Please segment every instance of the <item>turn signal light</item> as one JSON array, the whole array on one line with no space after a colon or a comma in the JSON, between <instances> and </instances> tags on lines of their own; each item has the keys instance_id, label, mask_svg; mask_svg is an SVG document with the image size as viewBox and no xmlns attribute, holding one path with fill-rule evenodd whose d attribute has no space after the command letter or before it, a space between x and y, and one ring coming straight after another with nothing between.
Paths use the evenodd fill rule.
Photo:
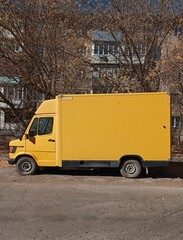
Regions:
<instances>
[{"instance_id":1,"label":"turn signal light","mask_svg":"<svg viewBox=\"0 0 183 240\"><path fill-rule=\"evenodd\" d=\"M13 147L11 145L9 148L9 152L12 153L13 151Z\"/></svg>"},{"instance_id":2,"label":"turn signal light","mask_svg":"<svg viewBox=\"0 0 183 240\"><path fill-rule=\"evenodd\" d=\"M18 147L12 146L10 146L9 149L9 153L15 153L15 152L17 148Z\"/></svg>"}]
</instances>

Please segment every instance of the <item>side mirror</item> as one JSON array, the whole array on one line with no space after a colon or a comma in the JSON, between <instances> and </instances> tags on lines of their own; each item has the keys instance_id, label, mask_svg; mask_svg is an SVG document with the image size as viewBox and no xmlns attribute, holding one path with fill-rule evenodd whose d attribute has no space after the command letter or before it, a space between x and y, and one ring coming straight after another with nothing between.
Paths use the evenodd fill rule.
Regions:
<instances>
[{"instance_id":1,"label":"side mirror","mask_svg":"<svg viewBox=\"0 0 183 240\"><path fill-rule=\"evenodd\" d=\"M31 137L33 137L37 135L37 131L35 129L31 129L33 130L30 130L28 135Z\"/></svg>"}]
</instances>

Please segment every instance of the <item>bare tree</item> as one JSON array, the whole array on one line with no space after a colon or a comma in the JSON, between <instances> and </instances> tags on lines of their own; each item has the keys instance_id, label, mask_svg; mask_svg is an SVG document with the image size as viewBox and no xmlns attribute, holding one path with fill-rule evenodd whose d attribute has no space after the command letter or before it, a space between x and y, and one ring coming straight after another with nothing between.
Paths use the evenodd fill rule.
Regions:
<instances>
[{"instance_id":1,"label":"bare tree","mask_svg":"<svg viewBox=\"0 0 183 240\"><path fill-rule=\"evenodd\" d=\"M79 92L80 88L78 79L82 77L84 69L90 64L83 60L84 37L81 33L82 25L85 21L85 16L79 18L80 13L75 10L79 11L80 4L73 1L66 2L61 0L60 1L52 0L44 0L15 1L8 0L4 1L0 1L0 59L0 76L18 77L22 80L18 83L24 91L23 107L30 111L35 110L35 100L32 93L36 92L45 99L52 98L59 93L64 93ZM16 119L23 122L22 115L12 100L13 99L9 99L1 90L0 95L0 100L8 105Z\"/></svg>"},{"instance_id":2,"label":"bare tree","mask_svg":"<svg viewBox=\"0 0 183 240\"><path fill-rule=\"evenodd\" d=\"M180 0L179 4L175 1L171 0L165 1L151 1L141 0L133 2L128 0L122 1L112 0L107 8L101 7L100 6L95 10L98 17L98 28L110 33L115 40L119 50L114 54L118 62L119 66L118 78L113 80L114 89L124 92L149 91L159 91L161 87L160 77L158 78L157 64L161 60L162 48L166 40L179 18L182 6ZM116 33L121 32L121 38L120 40L116 38ZM119 87L120 83L122 87Z\"/></svg>"},{"instance_id":3,"label":"bare tree","mask_svg":"<svg viewBox=\"0 0 183 240\"><path fill-rule=\"evenodd\" d=\"M183 130L182 132L183 109L183 50L182 45L183 41L182 32L182 18L179 18L176 25L174 30L167 38L164 45L163 52L163 58L157 69L161 84L161 90L170 92L172 95L172 115L176 118L178 122L173 131L173 144L181 145L183 140L182 138Z\"/></svg>"}]
</instances>

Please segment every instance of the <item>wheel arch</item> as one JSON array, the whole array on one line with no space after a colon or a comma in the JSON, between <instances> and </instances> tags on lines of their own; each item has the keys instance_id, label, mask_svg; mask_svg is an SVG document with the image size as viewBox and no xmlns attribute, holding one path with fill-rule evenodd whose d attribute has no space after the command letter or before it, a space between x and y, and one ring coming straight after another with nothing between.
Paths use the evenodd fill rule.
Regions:
<instances>
[{"instance_id":1,"label":"wheel arch","mask_svg":"<svg viewBox=\"0 0 183 240\"><path fill-rule=\"evenodd\" d=\"M36 159L34 158L35 157L30 154L22 154L18 155L15 159L15 165L19 159L23 157L29 157L33 159L38 166Z\"/></svg>"},{"instance_id":2,"label":"wheel arch","mask_svg":"<svg viewBox=\"0 0 183 240\"><path fill-rule=\"evenodd\" d=\"M136 160L140 163L142 167L144 166L143 162L144 162L143 158L141 156L132 154L130 155L125 155L121 157L119 161L121 166L121 163L122 165L124 161L129 160L131 159Z\"/></svg>"}]
</instances>

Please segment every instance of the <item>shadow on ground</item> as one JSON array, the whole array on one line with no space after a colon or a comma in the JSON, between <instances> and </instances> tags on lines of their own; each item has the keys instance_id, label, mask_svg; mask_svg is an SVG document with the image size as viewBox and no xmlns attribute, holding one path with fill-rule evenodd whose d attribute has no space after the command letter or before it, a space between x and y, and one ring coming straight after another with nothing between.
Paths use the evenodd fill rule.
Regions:
<instances>
[{"instance_id":1,"label":"shadow on ground","mask_svg":"<svg viewBox=\"0 0 183 240\"><path fill-rule=\"evenodd\" d=\"M41 175L49 174L54 175L63 175L82 176L106 176L121 177L121 176L118 169L92 169L88 170L84 169L83 170L79 169L69 170L62 170L58 168L44 168L38 173ZM141 178L183 178L183 163L172 163L171 166L165 167L148 168L148 175L147 175L144 170L142 174L141 173Z\"/></svg>"}]
</instances>

